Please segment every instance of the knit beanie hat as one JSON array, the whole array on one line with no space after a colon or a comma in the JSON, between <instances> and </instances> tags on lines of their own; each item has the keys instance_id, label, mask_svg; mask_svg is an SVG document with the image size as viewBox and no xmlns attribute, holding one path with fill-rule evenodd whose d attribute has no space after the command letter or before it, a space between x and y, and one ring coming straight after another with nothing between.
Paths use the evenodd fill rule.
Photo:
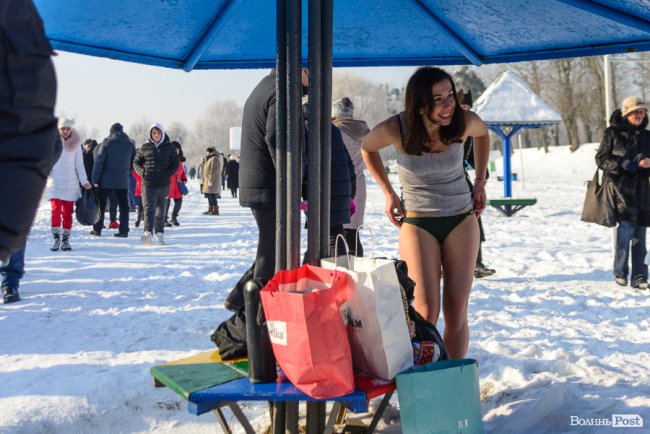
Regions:
<instances>
[{"instance_id":1,"label":"knit beanie hat","mask_svg":"<svg viewBox=\"0 0 650 434\"><path fill-rule=\"evenodd\" d=\"M621 109L621 116L624 117L637 110L643 110L647 113L647 107L640 97L632 96L625 99L622 104Z\"/></svg>"},{"instance_id":2,"label":"knit beanie hat","mask_svg":"<svg viewBox=\"0 0 650 434\"><path fill-rule=\"evenodd\" d=\"M352 118L354 110L354 105L351 100L347 96L337 100L333 102L332 107L332 118Z\"/></svg>"}]
</instances>

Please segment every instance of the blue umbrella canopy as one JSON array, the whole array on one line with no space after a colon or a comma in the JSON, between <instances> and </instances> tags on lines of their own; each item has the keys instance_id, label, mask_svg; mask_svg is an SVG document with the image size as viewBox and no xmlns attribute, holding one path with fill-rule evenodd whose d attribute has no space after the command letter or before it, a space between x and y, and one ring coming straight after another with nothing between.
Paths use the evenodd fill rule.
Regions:
<instances>
[{"instance_id":1,"label":"blue umbrella canopy","mask_svg":"<svg viewBox=\"0 0 650 434\"><path fill-rule=\"evenodd\" d=\"M410 66L427 64L446 65L498 63L650 50L650 0L453 0L334 0L333 66ZM276 62L275 27L276 6L273 0L34 0L45 22L46 32L55 49L184 70L266 68L274 67ZM307 59L306 0L303 4L303 57Z\"/></svg>"}]
</instances>

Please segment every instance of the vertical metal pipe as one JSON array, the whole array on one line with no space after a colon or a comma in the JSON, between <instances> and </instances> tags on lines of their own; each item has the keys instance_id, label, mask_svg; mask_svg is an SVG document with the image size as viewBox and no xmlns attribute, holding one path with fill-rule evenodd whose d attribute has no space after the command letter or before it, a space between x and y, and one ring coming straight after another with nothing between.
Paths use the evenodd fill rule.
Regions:
<instances>
[{"instance_id":1,"label":"vertical metal pipe","mask_svg":"<svg viewBox=\"0 0 650 434\"><path fill-rule=\"evenodd\" d=\"M287 218L286 213L287 209L286 202L287 178L287 63L287 39L286 35L287 29L287 0L277 0L276 9L276 261L275 268L276 272L287 267L287 260L286 256L287 248Z\"/></svg>"},{"instance_id":2,"label":"vertical metal pipe","mask_svg":"<svg viewBox=\"0 0 650 434\"><path fill-rule=\"evenodd\" d=\"M287 185L287 58L287 0L276 0L276 7L276 261L275 268L276 272L287 267L287 235L286 197ZM272 425L274 434L284 434L286 430L286 402L271 402Z\"/></svg>"},{"instance_id":3,"label":"vertical metal pipe","mask_svg":"<svg viewBox=\"0 0 650 434\"><path fill-rule=\"evenodd\" d=\"M308 238L307 247L309 260L312 265L317 265L321 255L321 208L323 203L321 192L321 144L320 125L321 121L322 97L321 87L322 82L321 29L320 0L310 0L308 14L308 39L310 78L309 87L309 106L308 129L309 139L307 144L308 150L309 177L308 182L308 210L307 214L308 232Z\"/></svg>"},{"instance_id":4,"label":"vertical metal pipe","mask_svg":"<svg viewBox=\"0 0 650 434\"><path fill-rule=\"evenodd\" d=\"M301 152L303 124L302 107L301 103L302 95L301 75L302 21L302 0L287 0L287 23L288 27L287 44L288 49L287 62L288 81L287 86L288 95L287 132L287 177L291 180L287 184L287 202L286 206L288 219L287 234L287 260L289 268L298 268L300 261L300 221L301 177Z\"/></svg>"},{"instance_id":5,"label":"vertical metal pipe","mask_svg":"<svg viewBox=\"0 0 650 434\"><path fill-rule=\"evenodd\" d=\"M321 87L322 91L320 136L321 140L321 194L322 198L321 217L321 256L329 256L330 203L331 187L331 104L332 68L333 22L333 0L321 0L321 56L322 76Z\"/></svg>"}]
</instances>

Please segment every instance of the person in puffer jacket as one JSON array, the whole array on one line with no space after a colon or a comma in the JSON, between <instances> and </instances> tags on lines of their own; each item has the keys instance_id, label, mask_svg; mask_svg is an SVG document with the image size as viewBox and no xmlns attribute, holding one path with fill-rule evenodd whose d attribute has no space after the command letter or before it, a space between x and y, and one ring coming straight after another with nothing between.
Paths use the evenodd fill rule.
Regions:
<instances>
[{"instance_id":1,"label":"person in puffer jacket","mask_svg":"<svg viewBox=\"0 0 650 434\"><path fill-rule=\"evenodd\" d=\"M83 160L80 136L74 128L74 119L60 119L59 124L59 133L63 143L63 150L60 158L53 168L51 175L51 184L49 190L49 197L51 204L51 224L53 239L51 250L56 252L60 249L64 251L72 250L69 241L72 226L72 216L74 209L74 203L81 195L80 184L86 189L90 189L91 185L87 178Z\"/></svg>"},{"instance_id":2,"label":"person in puffer jacket","mask_svg":"<svg viewBox=\"0 0 650 434\"><path fill-rule=\"evenodd\" d=\"M149 134L149 140L140 147L133 162L133 168L142 179L142 198L144 210L144 233L140 240L145 244L151 244L152 235L154 231L159 245L165 244L163 238L166 200L169 190L170 177L178 171L179 158L176 150L170 141L161 124L157 123L151 126Z\"/></svg>"}]
</instances>

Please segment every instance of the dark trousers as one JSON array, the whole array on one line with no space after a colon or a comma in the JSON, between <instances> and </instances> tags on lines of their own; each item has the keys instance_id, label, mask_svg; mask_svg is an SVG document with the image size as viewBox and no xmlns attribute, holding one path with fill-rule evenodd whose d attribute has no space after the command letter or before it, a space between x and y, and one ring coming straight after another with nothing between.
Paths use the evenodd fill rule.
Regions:
<instances>
[{"instance_id":1,"label":"dark trousers","mask_svg":"<svg viewBox=\"0 0 650 434\"><path fill-rule=\"evenodd\" d=\"M118 199L116 194L116 190L111 190L108 196L107 205L109 209L109 217L110 221L117 221L117 215L119 203L119 199ZM127 194L127 206L128 204L128 192Z\"/></svg>"},{"instance_id":2,"label":"dark trousers","mask_svg":"<svg viewBox=\"0 0 650 434\"><path fill-rule=\"evenodd\" d=\"M129 217L128 194L128 189L106 189L100 188L96 192L99 201L100 213L98 222L93 225L94 232L101 232L104 224L104 215L106 208L109 195L114 194L117 200L117 204L119 205L119 217L120 225L119 232L123 234L128 234L129 230Z\"/></svg>"},{"instance_id":3,"label":"dark trousers","mask_svg":"<svg viewBox=\"0 0 650 434\"><path fill-rule=\"evenodd\" d=\"M344 235L345 239L348 244L350 250L350 254L354 256L360 257L364 257L364 252L357 229L344 229Z\"/></svg>"},{"instance_id":4,"label":"dark trousers","mask_svg":"<svg viewBox=\"0 0 650 434\"><path fill-rule=\"evenodd\" d=\"M3 277L1 287L6 288L18 289L20 280L24 274L24 261L26 245L19 250L12 253L6 266L0 268L0 273Z\"/></svg>"},{"instance_id":5,"label":"dark trousers","mask_svg":"<svg viewBox=\"0 0 650 434\"><path fill-rule=\"evenodd\" d=\"M647 252L646 247L646 227L638 226L627 220L623 220L618 223L614 263L614 273L616 277L628 277L629 267L629 254L631 249L632 256L631 260L632 268L630 279L631 283L647 282L648 274L648 267L644 262L645 257Z\"/></svg>"},{"instance_id":6,"label":"dark trousers","mask_svg":"<svg viewBox=\"0 0 650 434\"><path fill-rule=\"evenodd\" d=\"M174 198L174 206L172 212L172 218L177 217L179 214L180 210L182 206L182 197L180 198ZM169 210L171 203L171 199L167 197L166 201L166 205L165 220L168 220Z\"/></svg>"},{"instance_id":7,"label":"dark trousers","mask_svg":"<svg viewBox=\"0 0 650 434\"><path fill-rule=\"evenodd\" d=\"M276 213L275 208L253 208L251 210L258 228L258 243L255 267L254 277L266 282L272 278L275 274L276 224Z\"/></svg>"},{"instance_id":8,"label":"dark trousers","mask_svg":"<svg viewBox=\"0 0 650 434\"><path fill-rule=\"evenodd\" d=\"M206 198L207 196L209 206L212 206L217 207L218 205L218 198L217 200L218 195L215 193L206 193Z\"/></svg>"},{"instance_id":9,"label":"dark trousers","mask_svg":"<svg viewBox=\"0 0 650 434\"><path fill-rule=\"evenodd\" d=\"M144 232L157 233L164 233L164 226L166 198L169 190L169 186L157 187L150 187L143 184L142 189L142 198L144 210Z\"/></svg>"}]
</instances>

